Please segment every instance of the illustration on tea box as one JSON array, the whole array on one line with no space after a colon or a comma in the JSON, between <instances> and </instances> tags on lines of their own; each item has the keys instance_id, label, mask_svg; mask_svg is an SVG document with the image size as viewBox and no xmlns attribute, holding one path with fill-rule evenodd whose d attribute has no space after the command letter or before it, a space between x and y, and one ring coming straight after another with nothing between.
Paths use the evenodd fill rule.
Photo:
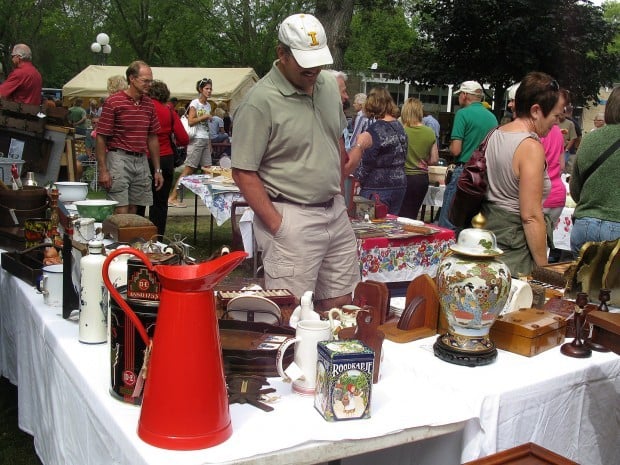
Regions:
<instances>
[{"instance_id":1,"label":"illustration on tea box","mask_svg":"<svg viewBox=\"0 0 620 465\"><path fill-rule=\"evenodd\" d=\"M359 341L353 340L346 341L336 341L320 343L319 358L317 364L317 388L315 394L315 407L327 421L335 421L366 418L370 418L370 401L372 384L373 364L373 352Z\"/></svg>"}]
</instances>

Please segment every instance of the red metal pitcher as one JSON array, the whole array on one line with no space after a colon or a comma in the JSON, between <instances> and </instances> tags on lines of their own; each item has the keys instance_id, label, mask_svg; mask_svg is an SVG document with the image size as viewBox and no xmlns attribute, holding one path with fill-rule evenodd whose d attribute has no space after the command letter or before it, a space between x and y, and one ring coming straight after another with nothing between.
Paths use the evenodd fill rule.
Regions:
<instances>
[{"instance_id":1,"label":"red metal pitcher","mask_svg":"<svg viewBox=\"0 0 620 465\"><path fill-rule=\"evenodd\" d=\"M178 450L193 450L214 446L228 439L232 433L213 289L218 282L243 261L247 254L243 252L234 252L197 265L153 265L145 254L135 249L126 248L113 251L104 262L102 270L104 282L112 297L133 322L147 347L152 348L148 362L147 373L137 434L146 442L157 447ZM155 333L151 342L142 323L109 280L108 271L111 261L120 254L131 254L139 258L151 272L156 273L161 284L160 302Z\"/></svg>"}]
</instances>

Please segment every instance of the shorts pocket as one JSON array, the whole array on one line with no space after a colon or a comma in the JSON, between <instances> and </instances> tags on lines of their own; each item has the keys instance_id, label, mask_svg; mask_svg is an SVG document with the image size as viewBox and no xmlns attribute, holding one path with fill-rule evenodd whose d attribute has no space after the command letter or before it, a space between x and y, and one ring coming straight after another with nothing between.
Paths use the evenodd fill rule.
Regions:
<instances>
[{"instance_id":1,"label":"shorts pocket","mask_svg":"<svg viewBox=\"0 0 620 465\"><path fill-rule=\"evenodd\" d=\"M294 276L294 264L289 262L279 262L271 260L264 260L263 262L264 272L272 278L283 278L290 277Z\"/></svg>"}]
</instances>

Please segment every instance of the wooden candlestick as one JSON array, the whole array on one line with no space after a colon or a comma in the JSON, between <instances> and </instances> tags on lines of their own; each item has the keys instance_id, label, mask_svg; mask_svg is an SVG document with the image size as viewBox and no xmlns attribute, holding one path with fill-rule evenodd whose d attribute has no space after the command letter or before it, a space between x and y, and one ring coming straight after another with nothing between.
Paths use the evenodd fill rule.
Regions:
<instances>
[{"instance_id":1,"label":"wooden candlestick","mask_svg":"<svg viewBox=\"0 0 620 465\"><path fill-rule=\"evenodd\" d=\"M595 351L602 352L608 352L611 350L606 347L600 343L596 342L598 334L597 333L600 329L593 325L589 322L589 318L586 317L590 330L588 336L585 341L586 346ZM599 311L608 312L607 302L610 300L610 289L600 289L599 296L600 304L598 308Z\"/></svg>"},{"instance_id":2,"label":"wooden candlestick","mask_svg":"<svg viewBox=\"0 0 620 465\"><path fill-rule=\"evenodd\" d=\"M567 356L578 358L587 358L591 356L592 351L589 347L585 345L582 339L582 331L585 320L584 308L588 302L588 294L583 292L578 293L575 301L576 305L574 316L575 333L575 337L572 342L563 344L561 347L561 353Z\"/></svg>"},{"instance_id":3,"label":"wooden candlestick","mask_svg":"<svg viewBox=\"0 0 620 465\"><path fill-rule=\"evenodd\" d=\"M607 312L609 311L607 303L610 299L610 289L606 289L602 288L599 292L599 298L600 304L598 310L600 311Z\"/></svg>"}]
</instances>

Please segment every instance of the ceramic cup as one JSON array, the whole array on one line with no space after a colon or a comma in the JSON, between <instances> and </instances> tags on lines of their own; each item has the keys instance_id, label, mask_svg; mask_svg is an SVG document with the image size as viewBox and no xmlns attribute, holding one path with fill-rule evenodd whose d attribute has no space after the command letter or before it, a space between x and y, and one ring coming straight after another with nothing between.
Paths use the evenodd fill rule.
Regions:
<instances>
[{"instance_id":1,"label":"ceramic cup","mask_svg":"<svg viewBox=\"0 0 620 465\"><path fill-rule=\"evenodd\" d=\"M314 395L316 384L316 374L318 354L317 343L321 341L332 340L332 333L330 321L318 320L303 320L298 322L296 329L296 336L284 342L279 349L277 355L277 369L280 376L287 381L293 380L292 388L294 392L304 395ZM294 353L294 362L284 371L282 365L283 356L289 346L294 343L295 344Z\"/></svg>"},{"instance_id":2,"label":"ceramic cup","mask_svg":"<svg viewBox=\"0 0 620 465\"><path fill-rule=\"evenodd\" d=\"M42 275L40 279L37 283L37 290L42 293L44 297L44 303L53 307L62 307L63 301L63 267L62 263L57 265L50 265L42 268Z\"/></svg>"},{"instance_id":3,"label":"ceramic cup","mask_svg":"<svg viewBox=\"0 0 620 465\"><path fill-rule=\"evenodd\" d=\"M339 331L343 328L353 327L357 326L357 315L361 308L354 305L344 305L340 308L333 308L328 311L328 316L332 330L336 339Z\"/></svg>"}]
</instances>

